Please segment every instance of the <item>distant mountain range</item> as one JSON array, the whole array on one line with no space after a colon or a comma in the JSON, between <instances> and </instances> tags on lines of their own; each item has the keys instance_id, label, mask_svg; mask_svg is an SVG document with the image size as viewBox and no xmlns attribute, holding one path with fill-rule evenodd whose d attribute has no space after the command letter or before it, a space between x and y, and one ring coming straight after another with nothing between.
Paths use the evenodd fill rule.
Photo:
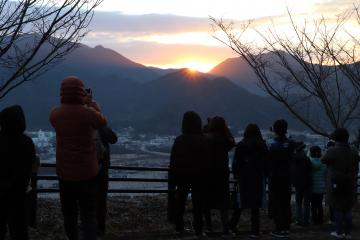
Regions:
<instances>
[{"instance_id":1,"label":"distant mountain range","mask_svg":"<svg viewBox=\"0 0 360 240\"><path fill-rule=\"evenodd\" d=\"M52 129L47 119L52 107L59 104L59 93L60 83L63 78L70 75L75 75L84 80L85 84L93 89L94 97L101 106L104 113L108 118L111 126L117 129L130 126L141 132L164 133L178 133L183 113L188 110L194 110L200 113L204 120L209 116L222 115L234 130L242 129L250 122L257 123L262 127L268 128L276 118L285 118L292 119L281 106L270 98L253 94L241 87L250 86L255 76L242 63L238 64L239 59L229 59L216 67L208 74L190 71L186 69L170 69L166 70L142 65L134 62L114 51L100 46L92 48L82 44L78 49L74 51L61 63L34 81L24 85L9 94L5 99L0 102L1 107L14 104L21 104L26 111L29 129ZM291 119L293 128L300 128L299 124ZM229 77L216 77L216 75Z\"/></svg>"}]
</instances>

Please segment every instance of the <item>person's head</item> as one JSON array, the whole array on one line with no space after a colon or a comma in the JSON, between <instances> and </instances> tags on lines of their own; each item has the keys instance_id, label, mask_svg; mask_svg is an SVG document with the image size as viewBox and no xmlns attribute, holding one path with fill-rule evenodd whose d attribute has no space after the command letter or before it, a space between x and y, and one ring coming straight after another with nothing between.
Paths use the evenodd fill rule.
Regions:
<instances>
[{"instance_id":1,"label":"person's head","mask_svg":"<svg viewBox=\"0 0 360 240\"><path fill-rule=\"evenodd\" d=\"M86 94L83 81L77 77L73 76L69 76L64 79L61 83L60 95L61 97L61 103L66 104L81 104L81 105L85 103Z\"/></svg>"},{"instance_id":2,"label":"person's head","mask_svg":"<svg viewBox=\"0 0 360 240\"><path fill-rule=\"evenodd\" d=\"M298 152L303 152L305 150L306 146L304 143L304 142L299 141L301 142L296 142L295 145L295 151Z\"/></svg>"},{"instance_id":3,"label":"person's head","mask_svg":"<svg viewBox=\"0 0 360 240\"><path fill-rule=\"evenodd\" d=\"M24 114L22 107L18 105L13 105L15 106L8 107L2 110L0 114L0 122L1 132L6 134L7 135L17 135L21 134L25 131L26 127L25 115Z\"/></svg>"},{"instance_id":4,"label":"person's head","mask_svg":"<svg viewBox=\"0 0 360 240\"><path fill-rule=\"evenodd\" d=\"M185 134L202 134L202 122L200 117L196 112L192 111L187 111L189 112L184 113L182 123L182 133Z\"/></svg>"},{"instance_id":5,"label":"person's head","mask_svg":"<svg viewBox=\"0 0 360 240\"><path fill-rule=\"evenodd\" d=\"M335 142L344 143L348 143L349 138L349 134L347 130L348 129L342 128L338 128L334 130L335 131L331 133L330 138L331 139L335 141Z\"/></svg>"},{"instance_id":6,"label":"person's head","mask_svg":"<svg viewBox=\"0 0 360 240\"><path fill-rule=\"evenodd\" d=\"M335 146L335 141L331 139L327 142L326 147L328 149L332 147Z\"/></svg>"},{"instance_id":7,"label":"person's head","mask_svg":"<svg viewBox=\"0 0 360 240\"><path fill-rule=\"evenodd\" d=\"M263 139L262 136L261 132L259 128L256 124L249 124L246 128L244 132L244 138L252 138L260 140Z\"/></svg>"},{"instance_id":8,"label":"person's head","mask_svg":"<svg viewBox=\"0 0 360 240\"><path fill-rule=\"evenodd\" d=\"M209 132L212 133L216 134L227 135L228 133L228 128L224 118L223 117L215 116L215 117L211 119L209 128Z\"/></svg>"},{"instance_id":9,"label":"person's head","mask_svg":"<svg viewBox=\"0 0 360 240\"><path fill-rule=\"evenodd\" d=\"M92 90L91 88L86 88L85 91L86 95L86 99L85 100L86 104L91 103L93 99Z\"/></svg>"},{"instance_id":10,"label":"person's head","mask_svg":"<svg viewBox=\"0 0 360 240\"><path fill-rule=\"evenodd\" d=\"M288 124L286 120L282 119L278 120L276 120L273 125L273 130L276 135L281 136L281 137L286 135L288 127Z\"/></svg>"},{"instance_id":11,"label":"person's head","mask_svg":"<svg viewBox=\"0 0 360 240\"><path fill-rule=\"evenodd\" d=\"M312 146L310 149L310 157L315 158L320 158L322 154L322 151L320 147L318 146Z\"/></svg>"}]
</instances>

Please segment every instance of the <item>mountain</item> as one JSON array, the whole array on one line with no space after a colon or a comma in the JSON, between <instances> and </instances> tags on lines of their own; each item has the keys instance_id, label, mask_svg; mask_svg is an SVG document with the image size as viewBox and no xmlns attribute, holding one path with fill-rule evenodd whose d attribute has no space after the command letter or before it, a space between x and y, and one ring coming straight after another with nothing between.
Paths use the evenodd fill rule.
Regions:
<instances>
[{"instance_id":1,"label":"mountain","mask_svg":"<svg viewBox=\"0 0 360 240\"><path fill-rule=\"evenodd\" d=\"M223 77L215 78L211 75L190 71L186 69L174 70L163 70L144 66L128 59L112 50L99 46L93 48L83 45L71 53L63 62L46 72L36 80L22 85L0 102L0 107L16 104L22 105L27 117L28 129L52 129L48 121L48 117L52 107L59 104L59 91L61 79L69 75L75 75L84 80L85 84L93 89L95 99L100 105L103 112L109 120L109 124L116 129L131 126L141 132L164 133L178 133L183 113L189 110L197 111L204 118L217 115L224 116L234 130L243 129L250 122L254 122L265 128L271 125L273 120L280 117L289 118L285 111L276 103L270 99L250 93L228 79Z\"/></svg>"},{"instance_id":2,"label":"mountain","mask_svg":"<svg viewBox=\"0 0 360 240\"><path fill-rule=\"evenodd\" d=\"M256 85L257 77L251 68L241 56L236 58L229 58L214 67L209 73L217 76L221 76L226 77L245 89L251 92L258 94L263 94L262 90Z\"/></svg>"},{"instance_id":3,"label":"mountain","mask_svg":"<svg viewBox=\"0 0 360 240\"><path fill-rule=\"evenodd\" d=\"M235 58L229 58L214 67L209 73L216 76L222 76L228 78L235 83L248 91L258 95L262 95L263 96L268 95L257 85L259 80L253 70L248 64L243 57L237 57ZM277 64L278 57L271 53L267 53L260 56L274 65L274 71L268 71L267 73L271 78L276 77L278 73L286 74L287 72L281 65ZM290 64L290 65L295 68L300 65L288 54L284 52L281 52Z\"/></svg>"},{"instance_id":4,"label":"mountain","mask_svg":"<svg viewBox=\"0 0 360 240\"><path fill-rule=\"evenodd\" d=\"M150 82L143 84L133 96L130 102L130 108L126 115L127 117L131 118L136 128L142 131L147 131L150 129L155 132L170 132L175 133L179 131L180 126L183 113L189 110L193 110L199 113L204 119L218 115L223 117L227 120L229 125L235 130L243 129L250 122L258 123L262 128L268 128L276 118L290 118L278 104L267 98L252 94L238 86L226 78L221 78L209 79L205 77L201 73L189 71L188 69L183 69L168 74Z\"/></svg>"}]
</instances>

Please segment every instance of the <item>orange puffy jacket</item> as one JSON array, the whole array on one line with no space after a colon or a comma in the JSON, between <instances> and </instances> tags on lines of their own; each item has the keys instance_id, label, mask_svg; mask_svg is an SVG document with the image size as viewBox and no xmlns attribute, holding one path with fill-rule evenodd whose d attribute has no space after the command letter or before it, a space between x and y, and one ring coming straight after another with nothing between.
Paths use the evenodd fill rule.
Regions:
<instances>
[{"instance_id":1,"label":"orange puffy jacket","mask_svg":"<svg viewBox=\"0 0 360 240\"><path fill-rule=\"evenodd\" d=\"M58 177L62 180L69 181L77 181L88 180L94 177L98 174L99 168L97 158L95 136L95 131L106 124L106 118L100 113L91 108L84 106L85 98L84 84L78 77L68 77L63 80L61 84L61 106L55 107L51 112L50 117L50 121L56 132L56 169Z\"/></svg>"}]
</instances>

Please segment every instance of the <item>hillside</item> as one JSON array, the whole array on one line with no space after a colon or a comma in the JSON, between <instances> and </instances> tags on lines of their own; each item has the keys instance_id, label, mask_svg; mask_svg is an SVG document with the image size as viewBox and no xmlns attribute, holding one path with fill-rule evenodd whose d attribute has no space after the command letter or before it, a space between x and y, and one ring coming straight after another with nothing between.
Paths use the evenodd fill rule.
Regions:
<instances>
[{"instance_id":1,"label":"hillside","mask_svg":"<svg viewBox=\"0 0 360 240\"><path fill-rule=\"evenodd\" d=\"M247 123L252 122L258 123L261 127L268 128L274 119L281 117L289 118L285 111L276 103L270 99L250 93L228 79L223 77L214 78L210 75L197 72L191 72L186 69L176 70L165 70L147 67L134 62L111 50L100 46L93 48L83 45L73 52L61 63L34 81L23 85L11 93L0 103L0 107L15 104L21 104L24 108L27 116L29 129L51 129L48 119L51 108L59 103L59 91L61 79L69 75L76 75L85 81L86 86L92 87L95 98L101 106L104 113L108 118L111 126L115 128L121 128L131 126L142 132L165 133L178 133L182 114L188 110L194 110L200 113L203 118L218 115L224 116L231 126L236 129L243 129ZM291 125L296 128L300 125Z\"/></svg>"}]
</instances>

